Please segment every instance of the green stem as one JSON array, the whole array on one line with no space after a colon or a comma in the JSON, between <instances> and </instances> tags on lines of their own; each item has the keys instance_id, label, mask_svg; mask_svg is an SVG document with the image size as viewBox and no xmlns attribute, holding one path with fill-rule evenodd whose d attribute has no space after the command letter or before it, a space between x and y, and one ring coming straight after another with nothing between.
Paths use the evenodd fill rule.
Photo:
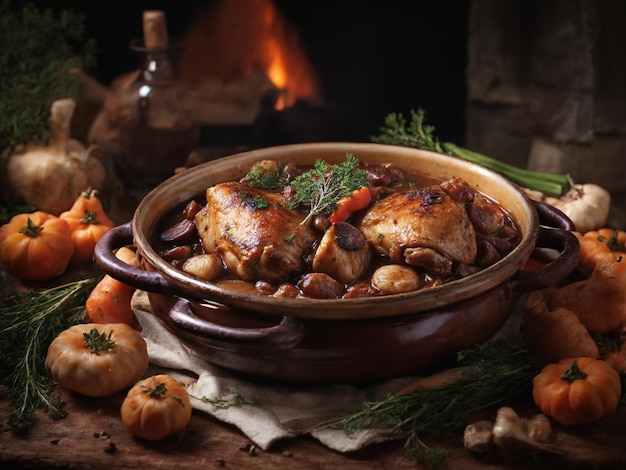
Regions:
<instances>
[{"instance_id":1,"label":"green stem","mask_svg":"<svg viewBox=\"0 0 626 470\"><path fill-rule=\"evenodd\" d=\"M564 191L571 187L571 183L568 175L560 174L543 173L517 167L473 151L458 146L452 143L444 142L441 147L446 153L480 165L492 170L506 177L513 182L523 187L539 191L546 195L556 197L560 197Z\"/></svg>"}]
</instances>

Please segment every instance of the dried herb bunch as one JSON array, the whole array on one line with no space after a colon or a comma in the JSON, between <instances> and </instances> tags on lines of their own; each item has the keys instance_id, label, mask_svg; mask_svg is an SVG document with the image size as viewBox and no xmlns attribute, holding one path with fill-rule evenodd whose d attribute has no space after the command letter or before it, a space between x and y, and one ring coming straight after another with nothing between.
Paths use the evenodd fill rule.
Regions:
<instances>
[{"instance_id":1,"label":"dried herb bunch","mask_svg":"<svg viewBox=\"0 0 626 470\"><path fill-rule=\"evenodd\" d=\"M496 159L462 147L450 142L440 142L436 136L434 126L426 124L426 117L423 109L412 110L409 122L402 114L392 113L386 116L384 126L380 129L382 133L371 138L373 142L410 147L451 155L480 165L490 169L508 178L513 182L527 188L541 192L547 196L559 197L572 187L572 182L569 175L538 172L514 166Z\"/></svg>"},{"instance_id":2,"label":"dried herb bunch","mask_svg":"<svg viewBox=\"0 0 626 470\"><path fill-rule=\"evenodd\" d=\"M463 379L444 388L425 390L419 390L404 394L391 394L381 401L366 403L362 410L342 418L341 427L350 433L369 427L383 429L403 435L408 435L407 448L409 452L413 451L420 433L445 434L463 429L470 414L503 403L512 398L530 392L533 377L542 369L527 350L505 341L492 341L460 352L457 361L463 369Z\"/></svg>"},{"instance_id":3,"label":"dried herb bunch","mask_svg":"<svg viewBox=\"0 0 626 470\"><path fill-rule=\"evenodd\" d=\"M89 293L98 281L97 277L89 277L57 286L40 290L30 289L20 292L6 286L9 280L3 275L3 300L0 304L0 350L3 356L0 365L0 383L4 385L14 404L15 408L9 419L12 432L22 435L28 431L35 410L40 407L44 407L52 418L65 417L64 404L54 396L54 384L45 371L44 363L49 344L59 333L70 326L85 321L84 304Z\"/></svg>"}]
</instances>

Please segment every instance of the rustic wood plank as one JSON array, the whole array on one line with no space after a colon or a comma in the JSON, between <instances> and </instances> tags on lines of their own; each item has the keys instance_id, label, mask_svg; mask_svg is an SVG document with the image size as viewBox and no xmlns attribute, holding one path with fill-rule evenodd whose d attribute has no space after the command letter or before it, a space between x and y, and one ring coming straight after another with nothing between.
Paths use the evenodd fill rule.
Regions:
<instances>
[{"instance_id":1,"label":"rustic wood plank","mask_svg":"<svg viewBox=\"0 0 626 470\"><path fill-rule=\"evenodd\" d=\"M310 437L301 437L280 442L268 451L255 448L249 440L236 429L195 410L190 425L183 435L171 437L159 442L147 442L132 437L124 427L119 416L119 410L124 394L98 399L84 397L61 390L62 397L67 404L68 417L58 421L51 420L42 410L36 413L34 424L26 437L16 437L10 432L7 422L12 409L10 401L4 396L0 401L0 461L5 469L10 463L20 468L67 468L91 470L101 468L133 469L144 465L155 469L244 468L309 469L328 468L357 469L413 469L423 468L405 454L402 440L372 446L354 453L342 454L329 450ZM580 428L555 428L555 441L569 450L565 457L541 456L542 464L548 461L555 464L571 463L598 468L626 467L626 457L622 448L626 431L626 408L621 407L616 416L594 425ZM495 468L508 461L496 452L484 457L476 457L463 448L461 433L450 436L423 436L424 443L430 447L440 446L448 451L446 465L450 468L479 469ZM533 468L539 457L526 455L516 462L515 468ZM520 403L514 407L527 415L536 412L531 403ZM493 419L493 410L488 410L475 417Z\"/></svg>"}]
</instances>

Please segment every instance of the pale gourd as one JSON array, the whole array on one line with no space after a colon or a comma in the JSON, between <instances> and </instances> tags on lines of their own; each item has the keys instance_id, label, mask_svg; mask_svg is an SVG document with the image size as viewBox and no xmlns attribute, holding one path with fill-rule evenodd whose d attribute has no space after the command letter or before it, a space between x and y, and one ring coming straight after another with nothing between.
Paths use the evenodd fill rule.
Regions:
<instances>
[{"instance_id":1,"label":"pale gourd","mask_svg":"<svg viewBox=\"0 0 626 470\"><path fill-rule=\"evenodd\" d=\"M50 128L52 136L47 145L29 144L8 157L6 168L7 185L11 192L9 196L17 201L35 206L38 210L55 215L70 209L79 194L90 188L101 190L106 180L106 170L103 164L94 154L93 149L87 149L81 142L70 138L70 124L76 103L71 99L56 100L51 107Z\"/></svg>"}]
</instances>

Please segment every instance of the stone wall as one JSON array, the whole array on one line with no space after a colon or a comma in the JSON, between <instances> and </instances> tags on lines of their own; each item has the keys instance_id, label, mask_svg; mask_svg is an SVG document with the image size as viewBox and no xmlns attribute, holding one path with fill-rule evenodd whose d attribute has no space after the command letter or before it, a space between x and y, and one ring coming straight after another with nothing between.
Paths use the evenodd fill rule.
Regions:
<instances>
[{"instance_id":1,"label":"stone wall","mask_svg":"<svg viewBox=\"0 0 626 470\"><path fill-rule=\"evenodd\" d=\"M466 143L468 147L516 165L543 171L568 173L578 182L594 182L610 190L615 201L615 214L621 218L623 197L626 193L626 52L626 31L622 24L626 15L626 2L618 0L472 0L470 11L467 73L468 99L466 115Z\"/></svg>"}]
</instances>

